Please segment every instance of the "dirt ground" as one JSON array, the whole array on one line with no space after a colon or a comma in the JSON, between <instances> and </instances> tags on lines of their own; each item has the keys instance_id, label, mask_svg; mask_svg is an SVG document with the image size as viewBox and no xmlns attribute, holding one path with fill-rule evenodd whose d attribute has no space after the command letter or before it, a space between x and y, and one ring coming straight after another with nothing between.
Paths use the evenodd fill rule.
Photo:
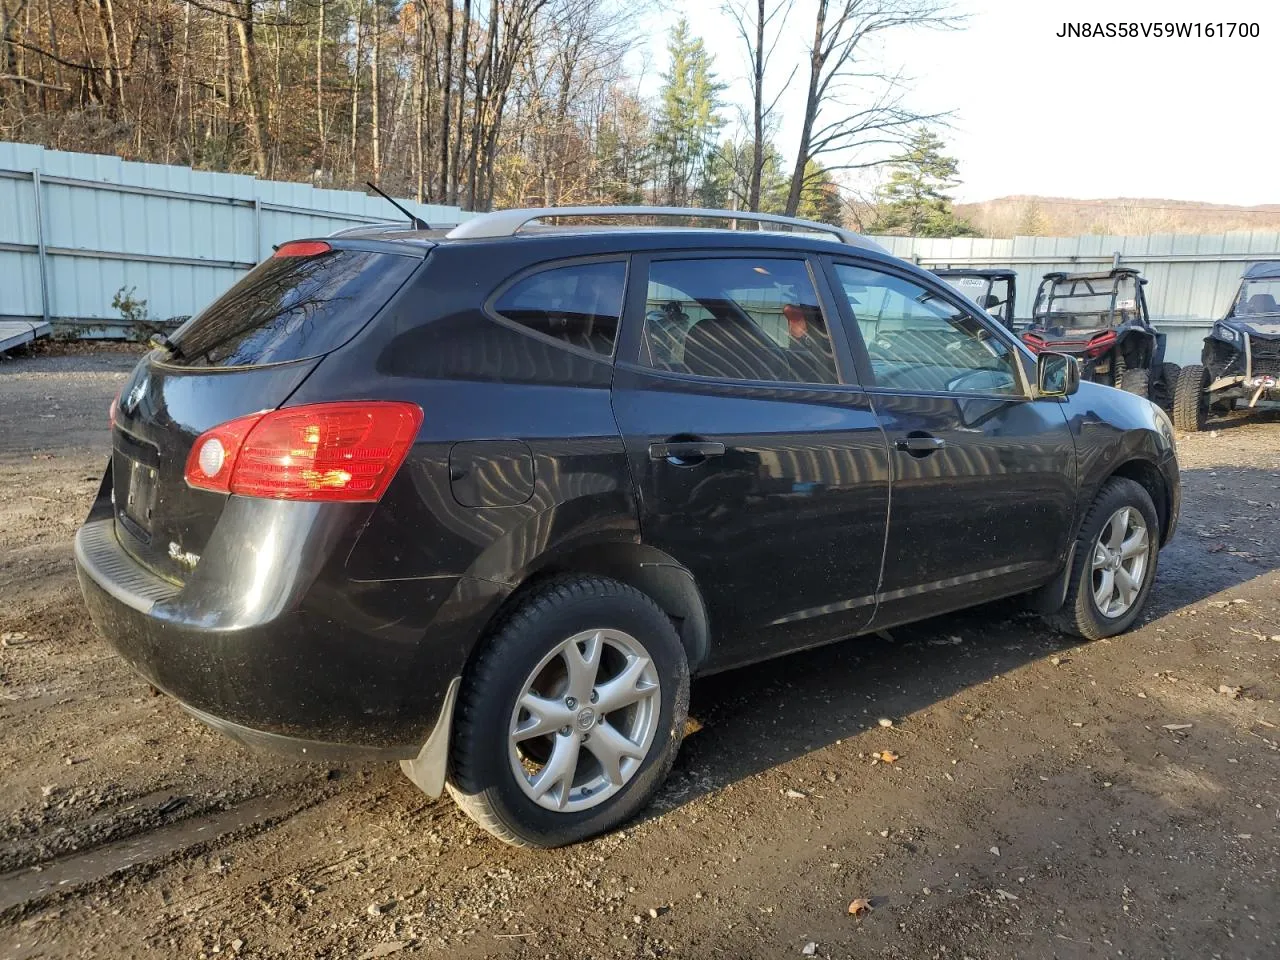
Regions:
<instances>
[{"instance_id":1,"label":"dirt ground","mask_svg":"<svg viewBox=\"0 0 1280 960\"><path fill-rule=\"evenodd\" d=\"M133 361L129 354L89 351L0 362L0 957L602 957L1077 958L1277 958L1280 944L1280 416L1232 419L1211 433L1179 438L1185 490L1180 534L1164 553L1147 617L1130 635L1087 645L1063 639L1009 602L695 682L692 709L702 728L689 737L658 805L624 831L572 849L542 853L511 850L489 839L447 802L426 800L391 766L315 768L249 752L207 730L136 678L95 634L79 599L70 545L106 463L108 403ZM859 917L847 912L855 897L872 903Z\"/></svg>"}]
</instances>

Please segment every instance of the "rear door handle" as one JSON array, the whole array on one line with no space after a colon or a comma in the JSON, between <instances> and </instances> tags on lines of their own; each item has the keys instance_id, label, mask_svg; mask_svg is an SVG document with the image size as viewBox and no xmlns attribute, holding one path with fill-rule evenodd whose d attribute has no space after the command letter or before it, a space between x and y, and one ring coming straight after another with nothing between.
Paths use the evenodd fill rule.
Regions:
<instances>
[{"instance_id":1,"label":"rear door handle","mask_svg":"<svg viewBox=\"0 0 1280 960\"><path fill-rule=\"evenodd\" d=\"M916 455L925 455L946 446L946 441L940 438L922 434L917 434L895 439L895 446L898 450L907 452Z\"/></svg>"},{"instance_id":2,"label":"rear door handle","mask_svg":"<svg viewBox=\"0 0 1280 960\"><path fill-rule=\"evenodd\" d=\"M691 460L724 455L726 451L725 443L712 441L669 441L671 442L653 443L649 445L649 457L653 460Z\"/></svg>"}]
</instances>

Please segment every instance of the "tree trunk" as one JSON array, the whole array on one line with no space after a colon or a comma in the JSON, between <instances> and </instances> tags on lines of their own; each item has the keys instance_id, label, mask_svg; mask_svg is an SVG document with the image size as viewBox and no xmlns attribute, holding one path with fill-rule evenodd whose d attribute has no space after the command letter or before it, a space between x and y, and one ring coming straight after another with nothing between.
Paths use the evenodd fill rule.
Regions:
<instances>
[{"instance_id":1,"label":"tree trunk","mask_svg":"<svg viewBox=\"0 0 1280 960\"><path fill-rule=\"evenodd\" d=\"M766 0L758 0L757 9L756 34L753 69L753 129L752 164L748 189L748 209L753 212L759 212L760 206L761 180L765 157L763 102L764 58Z\"/></svg>"},{"instance_id":2,"label":"tree trunk","mask_svg":"<svg viewBox=\"0 0 1280 960\"><path fill-rule=\"evenodd\" d=\"M9 42L15 21L23 12L27 4L27 0L20 0L15 10L11 14L5 0L0 0L0 45L3 49L4 57L3 68L0 72L19 79L24 75L17 59L17 48ZM25 95L22 84L19 80L15 85L16 99L21 100ZM4 102L3 88L0 88L0 103ZM86 53L89 48L86 43Z\"/></svg>"},{"instance_id":3,"label":"tree trunk","mask_svg":"<svg viewBox=\"0 0 1280 960\"><path fill-rule=\"evenodd\" d=\"M245 88L251 146L253 153L255 170L258 176L264 178L268 176L267 136L265 128L265 117L257 69L257 54L252 23L254 0L243 0L236 11L235 28L239 42L242 79Z\"/></svg>"},{"instance_id":4,"label":"tree trunk","mask_svg":"<svg viewBox=\"0 0 1280 960\"><path fill-rule=\"evenodd\" d=\"M381 85L380 70L381 48L381 16L377 0L374 0L371 10L373 37L371 72L372 170L373 182L380 185L382 164L381 135Z\"/></svg>"},{"instance_id":5,"label":"tree trunk","mask_svg":"<svg viewBox=\"0 0 1280 960\"><path fill-rule=\"evenodd\" d=\"M427 15L425 3L420 3L416 34L417 49L415 87L415 125L414 158L416 181L416 201L421 204L426 202L426 161L425 138L426 119L429 108L427 93L427 81L426 34L424 19Z\"/></svg>"},{"instance_id":6,"label":"tree trunk","mask_svg":"<svg viewBox=\"0 0 1280 960\"><path fill-rule=\"evenodd\" d=\"M447 202L450 171L449 159L450 153L450 140L452 68L454 25L454 11L453 0L445 0L447 13L442 75L442 113L440 137L440 159L439 196Z\"/></svg>"},{"instance_id":7,"label":"tree trunk","mask_svg":"<svg viewBox=\"0 0 1280 960\"><path fill-rule=\"evenodd\" d=\"M467 193L472 209L476 208L478 166L480 161L479 152L482 133L485 123L485 115L490 112L489 97L485 85L492 89L492 77L499 24L499 0L491 0L485 52L477 66L475 83L476 89L468 157L468 182Z\"/></svg>"},{"instance_id":8,"label":"tree trunk","mask_svg":"<svg viewBox=\"0 0 1280 960\"><path fill-rule=\"evenodd\" d=\"M320 171L324 171L327 141L326 136L322 80L323 76L323 56L325 29L325 0L318 0L319 9L315 61L316 67L315 82L317 135L318 145L317 166Z\"/></svg>"},{"instance_id":9,"label":"tree trunk","mask_svg":"<svg viewBox=\"0 0 1280 960\"><path fill-rule=\"evenodd\" d=\"M45 10L49 23L50 48L55 58L52 65L54 82L56 86L63 86L63 77L61 66L58 61L61 57L57 29L52 0L45 0Z\"/></svg>"},{"instance_id":10,"label":"tree trunk","mask_svg":"<svg viewBox=\"0 0 1280 960\"><path fill-rule=\"evenodd\" d=\"M228 147L232 138L232 134L234 111L234 78L232 62L233 36L233 29L229 20L225 20L223 34L224 50L223 65L223 85L225 116L224 134Z\"/></svg>"},{"instance_id":11,"label":"tree trunk","mask_svg":"<svg viewBox=\"0 0 1280 960\"><path fill-rule=\"evenodd\" d=\"M828 0L819 0L812 47L810 53L810 74L800 138L785 212L787 216L795 216L800 203L809 156L812 133L819 105L819 92L822 70L825 62L822 47Z\"/></svg>"},{"instance_id":12,"label":"tree trunk","mask_svg":"<svg viewBox=\"0 0 1280 960\"><path fill-rule=\"evenodd\" d=\"M350 139L350 171L349 184L353 186L357 183L358 160L358 132L359 82L360 67L362 58L363 24L364 7L361 1L357 8L356 35L356 44L352 84Z\"/></svg>"},{"instance_id":13,"label":"tree trunk","mask_svg":"<svg viewBox=\"0 0 1280 960\"><path fill-rule=\"evenodd\" d=\"M463 119L465 111L467 66L469 47L471 0L463 0L463 12L459 66L457 122L450 166L451 170L449 185L448 204L458 205L461 182L461 164L462 146L465 133Z\"/></svg>"}]
</instances>

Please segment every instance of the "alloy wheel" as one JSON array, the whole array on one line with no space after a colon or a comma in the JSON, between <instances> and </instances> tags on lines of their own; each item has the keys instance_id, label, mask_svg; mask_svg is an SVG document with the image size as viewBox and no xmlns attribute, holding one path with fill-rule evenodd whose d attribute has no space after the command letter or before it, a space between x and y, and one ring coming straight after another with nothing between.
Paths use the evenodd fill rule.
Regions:
<instances>
[{"instance_id":1,"label":"alloy wheel","mask_svg":"<svg viewBox=\"0 0 1280 960\"><path fill-rule=\"evenodd\" d=\"M574 634L557 645L528 675L512 712L509 730L509 760L518 785L540 806L560 813L586 810L606 801L624 787L638 770L652 745L660 719L661 693L657 669L644 645L632 635L614 629L595 629Z\"/></svg>"},{"instance_id":2,"label":"alloy wheel","mask_svg":"<svg viewBox=\"0 0 1280 960\"><path fill-rule=\"evenodd\" d=\"M1114 619L1124 616L1135 604L1144 584L1147 571L1149 550L1149 530L1140 510L1126 506L1116 511L1104 525L1093 548L1092 569L1092 584L1094 600L1100 615Z\"/></svg>"}]
</instances>

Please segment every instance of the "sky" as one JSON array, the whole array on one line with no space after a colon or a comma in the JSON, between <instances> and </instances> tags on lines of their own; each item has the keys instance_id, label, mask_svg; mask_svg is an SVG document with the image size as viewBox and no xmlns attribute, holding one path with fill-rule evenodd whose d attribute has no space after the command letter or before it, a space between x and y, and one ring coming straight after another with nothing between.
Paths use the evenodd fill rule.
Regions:
<instances>
[{"instance_id":1,"label":"sky","mask_svg":"<svg viewBox=\"0 0 1280 960\"><path fill-rule=\"evenodd\" d=\"M959 202L1021 194L1078 198L1141 197L1237 204L1280 203L1280 112L1275 103L1280 24L1278 0L1057 0L953 0L966 22L954 30L903 29L889 35L874 53L883 65L911 76L909 103L923 113L952 111L948 126L938 131L959 161L962 184L952 192ZM683 15L714 56L718 78L730 85L726 100L749 105L745 52L718 0L668 0L646 27L644 92L655 93L666 61L665 31ZM804 63L817 0L796 0L770 69L780 85L794 63L802 64L779 106L782 119L775 141L791 167L798 139L807 75ZM1058 38L1064 21L1225 23L1231 21L1259 24L1259 38L1096 39Z\"/></svg>"}]
</instances>

